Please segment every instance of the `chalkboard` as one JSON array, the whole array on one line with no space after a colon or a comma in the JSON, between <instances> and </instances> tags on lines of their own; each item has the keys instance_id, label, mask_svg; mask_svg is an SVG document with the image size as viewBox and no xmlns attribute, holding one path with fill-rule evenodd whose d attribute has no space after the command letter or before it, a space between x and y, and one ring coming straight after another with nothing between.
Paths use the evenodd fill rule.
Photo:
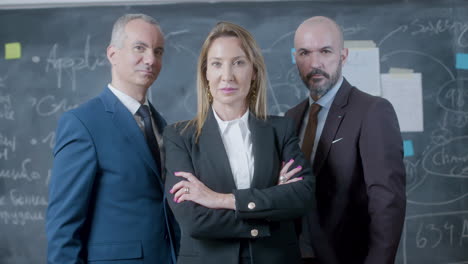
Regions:
<instances>
[{"instance_id":1,"label":"chalkboard","mask_svg":"<svg viewBox=\"0 0 468 264\"><path fill-rule=\"evenodd\" d=\"M166 35L166 48L161 75L151 89L151 99L169 123L192 118L196 108L195 83L196 61L203 39L218 20L234 21L253 33L263 50L269 73L268 92L269 113L281 114L304 98L307 92L299 78L291 57L294 29L306 18L315 15L325 15L333 18L344 27L345 38L349 40L373 40L380 49L380 72L387 73L390 67L411 68L422 74L424 117L424 132L403 133L403 138L411 143L412 154L406 156L408 206L404 230L396 263L468 263L468 71L456 66L456 53L468 53L468 3L448 1L430 4L399 2L381 4L333 2L287 2L169 4L165 5L62 8L0 11L0 50L8 43L20 43L22 52L18 55L17 44L8 45L8 58L0 57L0 264L45 263L46 242L44 228L45 211L47 206L47 188L52 160L51 152L54 143L56 123L62 113L99 94L110 80L110 69L105 53L114 19L125 13L143 12L158 18Z\"/></svg>"}]
</instances>

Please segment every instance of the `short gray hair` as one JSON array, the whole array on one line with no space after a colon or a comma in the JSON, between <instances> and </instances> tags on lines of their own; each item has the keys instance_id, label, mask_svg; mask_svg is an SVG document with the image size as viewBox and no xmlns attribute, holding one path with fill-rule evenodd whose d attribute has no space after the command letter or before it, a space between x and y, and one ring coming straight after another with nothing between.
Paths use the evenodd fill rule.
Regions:
<instances>
[{"instance_id":1,"label":"short gray hair","mask_svg":"<svg viewBox=\"0 0 468 264\"><path fill-rule=\"evenodd\" d=\"M112 34L110 44L119 48L121 48L123 43L123 39L125 38L125 26L131 21L136 19L140 19L150 24L154 25L162 32L159 25L159 22L150 16L143 14L139 13L141 14L126 14L117 19L113 26Z\"/></svg>"}]
</instances>

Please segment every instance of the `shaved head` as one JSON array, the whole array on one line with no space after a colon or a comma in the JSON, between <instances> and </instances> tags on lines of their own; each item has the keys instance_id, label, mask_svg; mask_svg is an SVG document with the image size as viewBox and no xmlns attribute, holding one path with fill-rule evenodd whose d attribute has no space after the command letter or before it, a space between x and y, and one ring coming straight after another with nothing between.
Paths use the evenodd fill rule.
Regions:
<instances>
[{"instance_id":1,"label":"shaved head","mask_svg":"<svg viewBox=\"0 0 468 264\"><path fill-rule=\"evenodd\" d=\"M337 41L341 48L345 47L344 46L344 42L343 33L341 27L333 20L327 17L323 16L314 16L302 22L298 28L297 29L295 35L295 42L297 37L297 36L302 34L302 32L307 30L313 27L320 27L328 30L335 36Z\"/></svg>"}]
</instances>

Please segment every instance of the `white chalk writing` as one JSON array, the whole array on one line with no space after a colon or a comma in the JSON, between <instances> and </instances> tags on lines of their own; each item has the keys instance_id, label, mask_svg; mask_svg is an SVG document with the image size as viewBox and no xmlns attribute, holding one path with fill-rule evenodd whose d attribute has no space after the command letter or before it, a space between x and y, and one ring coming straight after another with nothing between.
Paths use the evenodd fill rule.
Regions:
<instances>
[{"instance_id":1,"label":"white chalk writing","mask_svg":"<svg viewBox=\"0 0 468 264\"><path fill-rule=\"evenodd\" d=\"M80 104L69 104L67 99L62 99L60 100L56 99L56 97L52 95L47 95L39 99L33 98L30 99L32 106L36 108L35 109L38 115L43 116L50 116L56 113L61 113L77 107Z\"/></svg>"},{"instance_id":2,"label":"white chalk writing","mask_svg":"<svg viewBox=\"0 0 468 264\"><path fill-rule=\"evenodd\" d=\"M31 171L31 172L27 169L28 165L31 161L32 160L28 158L28 159L23 160L20 170L12 169L0 169L0 178L2 178L14 180L22 180L31 181L38 180L42 177L41 176L38 171Z\"/></svg>"},{"instance_id":3,"label":"white chalk writing","mask_svg":"<svg viewBox=\"0 0 468 264\"><path fill-rule=\"evenodd\" d=\"M84 50L83 57L60 57L56 54L59 46L58 44L54 44L50 52L48 57L45 71L47 72L51 69L55 70L57 75L57 88L62 88L62 76L65 71L69 75L71 82L71 86L72 90L76 90L76 72L80 70L87 69L92 71L96 69L97 66L102 66L107 64L107 60L105 55L97 56L91 63L90 56L90 36L88 35L86 39Z\"/></svg>"},{"instance_id":4,"label":"white chalk writing","mask_svg":"<svg viewBox=\"0 0 468 264\"><path fill-rule=\"evenodd\" d=\"M9 120L14 120L14 112L12 109L12 105L10 95L0 95L0 120L1 118Z\"/></svg>"},{"instance_id":5,"label":"white chalk writing","mask_svg":"<svg viewBox=\"0 0 468 264\"><path fill-rule=\"evenodd\" d=\"M27 222L45 221L44 220L44 216L42 211L12 211L12 212L4 210L0 210L0 223L18 225L24 226Z\"/></svg>"},{"instance_id":6,"label":"white chalk writing","mask_svg":"<svg viewBox=\"0 0 468 264\"><path fill-rule=\"evenodd\" d=\"M449 31L455 34L458 34L457 40L457 44L461 47L468 47L468 23L464 22L452 21L448 19L441 19L434 21L421 21L418 19L414 19L411 24L412 26L417 27L411 31L412 36L413 35L425 34L436 35Z\"/></svg>"},{"instance_id":7,"label":"white chalk writing","mask_svg":"<svg viewBox=\"0 0 468 264\"><path fill-rule=\"evenodd\" d=\"M12 189L11 191L10 189L10 199L11 203L15 206L46 206L48 205L47 200L44 196L38 195L20 194L16 189Z\"/></svg>"},{"instance_id":8,"label":"white chalk writing","mask_svg":"<svg viewBox=\"0 0 468 264\"><path fill-rule=\"evenodd\" d=\"M13 153L16 149L16 138L14 135L12 138L8 138L8 137L0 133L0 146L3 146L9 148Z\"/></svg>"}]
</instances>

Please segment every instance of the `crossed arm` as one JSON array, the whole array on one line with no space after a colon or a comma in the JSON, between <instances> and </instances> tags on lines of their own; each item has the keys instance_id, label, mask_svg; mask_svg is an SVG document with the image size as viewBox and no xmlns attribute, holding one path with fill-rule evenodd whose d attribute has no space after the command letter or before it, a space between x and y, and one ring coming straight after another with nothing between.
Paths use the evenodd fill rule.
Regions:
<instances>
[{"instance_id":1,"label":"crossed arm","mask_svg":"<svg viewBox=\"0 0 468 264\"><path fill-rule=\"evenodd\" d=\"M191 201L211 209L227 209L236 210L235 197L233 193L226 194L215 192L207 187L196 177L192 173L186 172L175 172L174 176L185 178L172 187L169 192L174 195L173 201L177 203L181 203L185 201ZM284 162L278 177L278 185L288 184L302 180L303 177L292 178L294 175L302 170L302 166L298 166L290 170L289 169L295 161L292 159L286 163Z\"/></svg>"},{"instance_id":2,"label":"crossed arm","mask_svg":"<svg viewBox=\"0 0 468 264\"><path fill-rule=\"evenodd\" d=\"M169 203L178 221L193 238L251 238L251 230L255 227L259 232L258 237L270 235L269 225L271 221L290 220L304 215L310 208L315 206L314 183L310 168L300 150L291 123L282 146L282 158L295 160L284 165L279 175L287 178L286 182L281 184L262 189L252 188L240 190L234 190L230 193L219 193L212 190L199 181L199 175L195 175L190 149L183 137L172 127L165 128L164 139L166 150L166 192L174 194L173 199L169 199ZM303 165L288 171L293 163ZM247 208L250 202L256 203L255 209ZM261 175L261 177L278 177L278 175ZM185 188L189 188L189 193L186 193Z\"/></svg>"}]
</instances>

